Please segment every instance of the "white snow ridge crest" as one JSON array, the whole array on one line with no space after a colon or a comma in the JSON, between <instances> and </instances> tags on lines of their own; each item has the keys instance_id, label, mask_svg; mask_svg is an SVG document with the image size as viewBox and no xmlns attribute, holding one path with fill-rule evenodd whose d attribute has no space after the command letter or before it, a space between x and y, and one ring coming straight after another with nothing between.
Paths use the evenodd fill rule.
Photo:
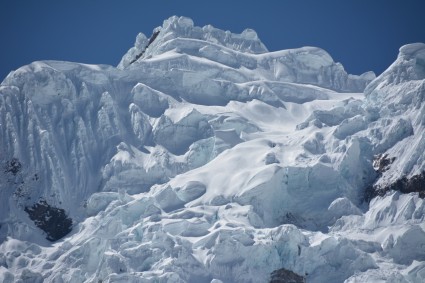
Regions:
<instances>
[{"instance_id":1,"label":"white snow ridge crest","mask_svg":"<svg viewBox=\"0 0 425 283\"><path fill-rule=\"evenodd\" d=\"M312 47L269 52L252 29L235 34L208 26L197 28L189 18L170 17L148 37L139 33L134 47L125 54L118 67L51 61L35 62L10 73L0 86L0 282L341 282L425 282L425 185L425 101L425 44L419 43L403 46L396 61L378 78L371 72L358 76L350 75L323 50Z\"/></svg>"}]
</instances>

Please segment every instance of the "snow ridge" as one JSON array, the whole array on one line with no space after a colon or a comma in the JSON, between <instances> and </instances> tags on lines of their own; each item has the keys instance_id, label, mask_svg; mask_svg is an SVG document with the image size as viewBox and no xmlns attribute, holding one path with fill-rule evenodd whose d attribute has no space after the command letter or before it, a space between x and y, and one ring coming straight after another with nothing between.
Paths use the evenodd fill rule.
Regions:
<instances>
[{"instance_id":1,"label":"snow ridge","mask_svg":"<svg viewBox=\"0 0 425 283\"><path fill-rule=\"evenodd\" d=\"M191 19L173 16L153 31L151 39L139 33L135 45L123 57L118 67L51 61L34 62L9 74L0 87L0 282L236 282L266 282L275 278L312 282L424 282L425 254L419 247L425 245L423 188L424 146L425 44L403 45L396 61L377 79L373 73L352 76L324 50L315 47L269 52L252 29L235 34L208 26L196 27Z\"/></svg>"},{"instance_id":2,"label":"snow ridge","mask_svg":"<svg viewBox=\"0 0 425 283\"><path fill-rule=\"evenodd\" d=\"M135 46L128 51L123 57L117 68L122 69L128 67L132 63L140 59L149 58L158 55L176 48L183 47L185 41L189 41L196 42L200 40L222 46L236 51L256 54L269 52L264 45L259 39L255 31L251 29L246 29L240 34L234 34L228 31L221 30L209 25L202 27L196 27L190 18L173 16L163 22L162 26L155 28L150 39L141 33L137 36Z\"/></svg>"}]
</instances>

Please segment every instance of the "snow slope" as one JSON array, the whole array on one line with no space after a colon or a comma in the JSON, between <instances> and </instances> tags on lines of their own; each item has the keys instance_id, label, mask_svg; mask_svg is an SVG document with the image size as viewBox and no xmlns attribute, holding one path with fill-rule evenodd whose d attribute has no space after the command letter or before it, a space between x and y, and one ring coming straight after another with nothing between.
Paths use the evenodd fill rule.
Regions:
<instances>
[{"instance_id":1,"label":"snow slope","mask_svg":"<svg viewBox=\"0 0 425 283\"><path fill-rule=\"evenodd\" d=\"M273 276L301 276L308 282L423 282L425 278L425 204L419 196L423 191L424 151L424 113L425 44L403 45L396 61L377 79L371 72L358 76L350 75L324 51L313 46L269 53L252 29L235 34L208 26L197 28L189 18L171 17L148 38L140 33L133 47L126 53L117 67L53 61L35 62L10 73L0 86L0 181L0 282L253 282L267 282Z\"/></svg>"}]
</instances>

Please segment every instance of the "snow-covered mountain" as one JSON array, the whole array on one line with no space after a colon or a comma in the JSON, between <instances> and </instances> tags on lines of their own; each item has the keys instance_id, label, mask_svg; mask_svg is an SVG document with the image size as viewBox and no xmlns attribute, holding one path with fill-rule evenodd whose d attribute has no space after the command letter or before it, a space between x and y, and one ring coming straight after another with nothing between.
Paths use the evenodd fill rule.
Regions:
<instances>
[{"instance_id":1,"label":"snow-covered mountain","mask_svg":"<svg viewBox=\"0 0 425 283\"><path fill-rule=\"evenodd\" d=\"M425 272L425 179L425 44L419 43L403 46L396 61L378 78L371 72L357 76L349 74L323 50L315 47L269 52L253 30L247 29L238 35L209 26L197 27L187 17L170 17L149 38L139 33L133 47L125 54L117 67L54 61L35 62L10 73L0 86L0 282L365 282L425 282Z\"/></svg>"}]
</instances>

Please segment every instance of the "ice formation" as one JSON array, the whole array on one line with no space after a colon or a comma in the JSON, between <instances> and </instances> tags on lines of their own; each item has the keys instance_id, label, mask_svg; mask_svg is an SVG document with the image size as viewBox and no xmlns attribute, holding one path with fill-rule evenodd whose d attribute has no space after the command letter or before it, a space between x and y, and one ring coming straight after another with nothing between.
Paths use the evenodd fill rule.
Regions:
<instances>
[{"instance_id":1,"label":"ice formation","mask_svg":"<svg viewBox=\"0 0 425 283\"><path fill-rule=\"evenodd\" d=\"M378 78L371 72L358 76L349 74L323 50L314 47L268 52L255 31L248 29L238 35L209 26L197 27L189 18L171 17L148 38L140 33L133 47L125 54L117 67L54 61L35 62L10 73L0 85L0 282L287 282L425 282L424 172L425 168L425 44L417 43L403 46L396 61Z\"/></svg>"}]
</instances>

